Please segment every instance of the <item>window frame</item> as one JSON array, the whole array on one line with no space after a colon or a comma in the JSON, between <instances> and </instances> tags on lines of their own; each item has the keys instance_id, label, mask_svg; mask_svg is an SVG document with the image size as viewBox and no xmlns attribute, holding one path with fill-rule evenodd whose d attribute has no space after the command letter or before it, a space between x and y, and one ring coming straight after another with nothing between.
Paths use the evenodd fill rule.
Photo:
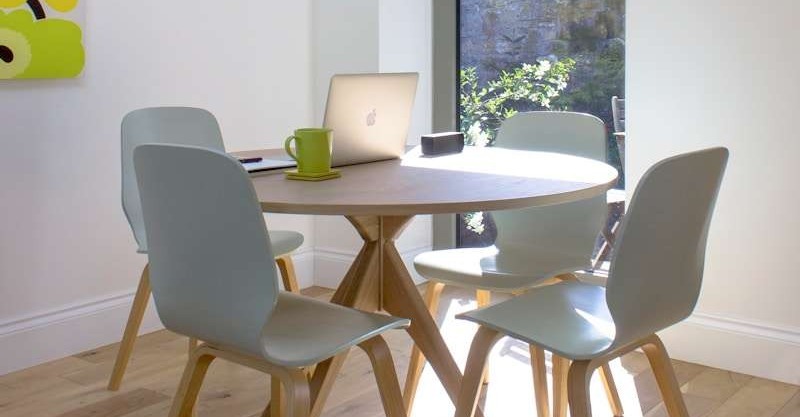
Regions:
<instances>
[{"instance_id":1,"label":"window frame","mask_svg":"<svg viewBox=\"0 0 800 417\"><path fill-rule=\"evenodd\" d=\"M431 5L432 10L432 127L434 132L441 132L458 130L458 95L459 41L460 35L459 12L460 0L433 0ZM433 215L432 225L433 243L433 249L446 249L455 247L457 228L455 214Z\"/></svg>"}]
</instances>

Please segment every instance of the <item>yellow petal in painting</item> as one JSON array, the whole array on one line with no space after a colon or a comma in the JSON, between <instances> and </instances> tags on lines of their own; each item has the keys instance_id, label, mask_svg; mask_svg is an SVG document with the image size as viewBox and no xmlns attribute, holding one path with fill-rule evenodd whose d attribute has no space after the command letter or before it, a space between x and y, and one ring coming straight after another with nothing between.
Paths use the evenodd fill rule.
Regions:
<instances>
[{"instance_id":1,"label":"yellow petal in painting","mask_svg":"<svg viewBox=\"0 0 800 417\"><path fill-rule=\"evenodd\" d=\"M75 8L79 0L45 0L48 5L54 9L60 12L67 12ZM8 0L0 0L0 2L6 1Z\"/></svg>"},{"instance_id":2,"label":"yellow petal in painting","mask_svg":"<svg viewBox=\"0 0 800 417\"><path fill-rule=\"evenodd\" d=\"M0 8L12 8L17 7L25 3L27 1L25 0L0 0Z\"/></svg>"}]
</instances>

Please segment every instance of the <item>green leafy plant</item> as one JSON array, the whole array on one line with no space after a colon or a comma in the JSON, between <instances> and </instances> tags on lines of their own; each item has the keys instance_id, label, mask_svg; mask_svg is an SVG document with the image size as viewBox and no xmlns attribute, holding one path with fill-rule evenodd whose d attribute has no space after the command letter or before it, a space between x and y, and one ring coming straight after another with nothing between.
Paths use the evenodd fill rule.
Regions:
<instances>
[{"instance_id":1,"label":"green leafy plant","mask_svg":"<svg viewBox=\"0 0 800 417\"><path fill-rule=\"evenodd\" d=\"M568 85L570 74L575 69L575 61L568 58L558 61L541 60L533 64L524 63L509 70L502 71L496 79L490 81L484 86L480 86L478 73L475 67L463 68L460 72L460 128L465 134L467 144L478 146L489 146L493 144L500 125L502 121L516 114L520 108L533 108L550 109L554 101Z\"/></svg>"},{"instance_id":2,"label":"green leafy plant","mask_svg":"<svg viewBox=\"0 0 800 417\"><path fill-rule=\"evenodd\" d=\"M555 100L567 87L571 73L575 68L575 61L569 58L553 62L542 60L532 64L525 63L506 71L502 71L496 79L490 81L484 86L480 86L478 73L475 67L463 68L460 72L460 129L465 135L465 140L468 145L481 146L490 146L494 143L498 129L504 120L516 114L521 108L530 109L551 109ZM462 220L467 229L479 235L486 230L483 212L473 212L462 215Z\"/></svg>"},{"instance_id":3,"label":"green leafy plant","mask_svg":"<svg viewBox=\"0 0 800 417\"><path fill-rule=\"evenodd\" d=\"M557 99L558 104L568 108L596 115L606 121L610 126L612 120L610 96L624 96L625 71L625 44L623 39L613 39L608 41L603 48L593 53L591 60L579 65L573 75L576 79L580 78L581 83L572 83L568 89Z\"/></svg>"}]
</instances>

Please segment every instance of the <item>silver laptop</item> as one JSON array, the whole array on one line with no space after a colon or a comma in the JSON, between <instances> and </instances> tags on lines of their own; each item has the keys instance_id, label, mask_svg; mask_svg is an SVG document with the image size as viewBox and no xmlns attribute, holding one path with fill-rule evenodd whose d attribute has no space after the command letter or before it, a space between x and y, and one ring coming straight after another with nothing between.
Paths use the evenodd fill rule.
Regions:
<instances>
[{"instance_id":1,"label":"silver laptop","mask_svg":"<svg viewBox=\"0 0 800 417\"><path fill-rule=\"evenodd\" d=\"M385 73L383 74L356 74L334 75L331 80L323 126L333 129L333 145L332 166L338 166L398 158L404 154L411 116L417 88L418 73Z\"/></svg>"},{"instance_id":2,"label":"silver laptop","mask_svg":"<svg viewBox=\"0 0 800 417\"><path fill-rule=\"evenodd\" d=\"M332 77L329 89L323 126L333 129L333 143L332 166L341 166L397 158L404 154L410 121L417 88L418 73L381 73L379 74L339 74ZM246 169L251 172L295 166L294 162L287 156L286 158L266 159L259 162L245 165Z\"/></svg>"}]
</instances>

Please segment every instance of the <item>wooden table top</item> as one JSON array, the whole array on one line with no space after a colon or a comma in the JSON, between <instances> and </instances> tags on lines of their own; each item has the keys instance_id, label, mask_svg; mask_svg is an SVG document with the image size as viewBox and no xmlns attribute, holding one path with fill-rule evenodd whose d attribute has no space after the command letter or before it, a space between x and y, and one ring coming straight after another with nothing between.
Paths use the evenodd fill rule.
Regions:
<instances>
[{"instance_id":1,"label":"wooden table top","mask_svg":"<svg viewBox=\"0 0 800 417\"><path fill-rule=\"evenodd\" d=\"M418 147L413 149L400 159L341 167L341 178L318 182L287 180L281 170L252 175L253 183L264 212L329 215L401 215L434 214L511 209L561 203L588 198L602 194L617 182L617 171L609 165L594 160L554 153L520 151L497 148L480 148L468 147L461 153L435 157L423 157ZM283 152L276 150L237 152L241 156L274 156Z\"/></svg>"}]
</instances>

